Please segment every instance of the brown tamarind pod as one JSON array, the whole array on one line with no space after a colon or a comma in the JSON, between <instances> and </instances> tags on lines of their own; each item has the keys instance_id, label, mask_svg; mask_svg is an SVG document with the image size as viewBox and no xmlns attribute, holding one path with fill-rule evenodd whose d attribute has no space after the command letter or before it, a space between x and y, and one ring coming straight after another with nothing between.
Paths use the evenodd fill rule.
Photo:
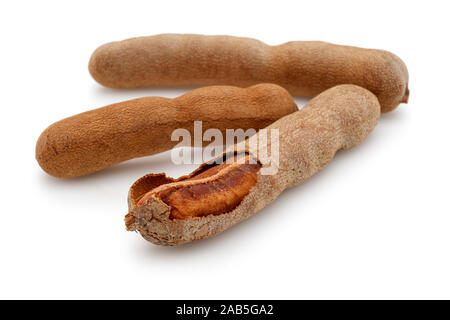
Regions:
<instances>
[{"instance_id":1,"label":"brown tamarind pod","mask_svg":"<svg viewBox=\"0 0 450 320\"><path fill-rule=\"evenodd\" d=\"M260 84L245 89L231 86L214 86L197 89L176 98L149 97L121 102L73 116L54 123L42 132L36 144L36 159L44 171L55 177L71 178L90 174L129 159L151 155L173 148L179 142L171 140L171 134L175 129L182 128L187 129L193 136L194 120L202 120L202 129L217 128L224 134L226 129L260 129L286 115L299 109L288 92L282 87L272 84Z\"/></svg>"},{"instance_id":2,"label":"brown tamarind pod","mask_svg":"<svg viewBox=\"0 0 450 320\"><path fill-rule=\"evenodd\" d=\"M195 171L189 175L175 180L162 174L149 174L136 181L130 189L128 198L129 212L124 219L128 230L139 231L144 238L156 244L175 245L213 236L250 217L273 201L285 189L301 183L327 165L338 150L350 148L358 144L373 130L380 116L380 105L375 95L363 88L353 85L340 85L324 92L311 100L304 108L277 121L265 129L279 132L279 160L275 171L270 175L262 171L271 164L260 157L272 148L272 140L268 139L268 144L257 145L257 151L253 150L247 140L234 146L218 159L222 160L226 158L240 159L231 163L224 161L216 161L203 164ZM261 130L255 137L262 135Z\"/></svg>"},{"instance_id":3,"label":"brown tamarind pod","mask_svg":"<svg viewBox=\"0 0 450 320\"><path fill-rule=\"evenodd\" d=\"M381 105L381 112L391 111L401 102L407 103L409 94L407 67L399 57L387 51L346 46L316 41L294 41L275 46L271 46L254 39L229 36L213 36L186 34L163 34L152 36L134 38L102 45L92 54L89 64L90 73L96 81L105 86L115 88L128 88L152 86L195 85L226 85L247 86L262 82L279 84L295 95L312 97L334 86L342 84L354 84L368 89L377 96Z\"/></svg>"}]
</instances>

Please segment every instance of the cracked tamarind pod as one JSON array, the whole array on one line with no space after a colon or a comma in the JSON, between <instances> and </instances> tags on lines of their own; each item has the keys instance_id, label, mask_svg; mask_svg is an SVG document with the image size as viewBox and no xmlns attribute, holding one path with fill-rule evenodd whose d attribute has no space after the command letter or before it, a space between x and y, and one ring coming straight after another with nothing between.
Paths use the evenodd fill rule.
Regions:
<instances>
[{"instance_id":1,"label":"cracked tamarind pod","mask_svg":"<svg viewBox=\"0 0 450 320\"><path fill-rule=\"evenodd\" d=\"M162 174L149 174L136 181L130 189L128 199L129 212L124 219L128 230L137 231L147 240L156 244L175 245L213 236L250 217L273 201L283 190L301 183L326 166L340 149L348 149L358 144L373 130L380 116L380 105L375 95L363 88L353 85L340 85L326 91L314 98L302 109L275 122L265 129L279 131L279 154L277 168L271 174L263 173L263 169L273 165L261 158L261 154L267 154L267 150L272 150L271 139L267 139L268 143L252 148L248 140L233 146L214 161L203 164L191 174L175 180ZM232 158L236 161L224 161ZM255 137L262 134L260 130Z\"/></svg>"},{"instance_id":2,"label":"cracked tamarind pod","mask_svg":"<svg viewBox=\"0 0 450 320\"><path fill-rule=\"evenodd\" d=\"M229 36L212 36L189 34L162 34L152 36L135 38L105 44L96 49L90 58L89 71L95 80L105 86L115 88L128 88L152 86L197 85L226 85L247 86L262 82L279 84L295 95L312 97L334 86L342 84L354 84L368 89L377 96L381 105L381 112L388 112L397 107L399 103L408 101L408 69L400 58L388 51L339 45L317 41L294 41L275 46L271 46L254 39Z\"/></svg>"},{"instance_id":3,"label":"cracked tamarind pod","mask_svg":"<svg viewBox=\"0 0 450 320\"><path fill-rule=\"evenodd\" d=\"M90 174L129 159L146 156L169 150L179 143L170 139L174 129L185 128L193 135L195 120L202 120L202 129L216 128L224 134L227 129L258 129L263 128L282 117L299 110L288 91L281 87L273 84L259 84L245 89L231 86L213 86L196 89L176 98L148 97L121 102L73 116L54 123L42 132L36 144L36 159L43 170L55 177L71 178Z\"/></svg>"}]
</instances>

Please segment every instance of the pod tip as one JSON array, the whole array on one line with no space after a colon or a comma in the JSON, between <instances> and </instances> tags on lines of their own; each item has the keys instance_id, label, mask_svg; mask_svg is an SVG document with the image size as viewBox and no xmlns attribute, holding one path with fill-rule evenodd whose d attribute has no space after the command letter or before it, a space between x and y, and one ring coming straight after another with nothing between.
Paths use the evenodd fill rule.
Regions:
<instances>
[{"instance_id":1,"label":"pod tip","mask_svg":"<svg viewBox=\"0 0 450 320\"><path fill-rule=\"evenodd\" d=\"M408 103L409 97L410 92L408 87L406 87L405 93L401 101L403 103Z\"/></svg>"}]
</instances>

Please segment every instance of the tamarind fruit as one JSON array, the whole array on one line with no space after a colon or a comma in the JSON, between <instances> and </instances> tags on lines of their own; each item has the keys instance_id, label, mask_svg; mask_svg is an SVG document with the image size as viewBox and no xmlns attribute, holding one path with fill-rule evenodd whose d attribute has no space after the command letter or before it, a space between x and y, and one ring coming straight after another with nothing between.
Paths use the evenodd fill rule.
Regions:
<instances>
[{"instance_id":1,"label":"tamarind fruit","mask_svg":"<svg viewBox=\"0 0 450 320\"><path fill-rule=\"evenodd\" d=\"M149 174L139 179L131 186L128 197L129 212L125 217L125 223L128 230L137 231L147 240L156 244L169 245L176 245L213 236L250 217L273 201L283 190L301 183L326 166L340 149L348 149L360 143L374 128L380 117L380 105L375 95L366 89L353 85L340 85L325 91L310 101L303 109L282 118L266 128L279 130L279 163L275 174L262 174L262 169L268 166L261 158L261 149L271 150L271 140L265 145L258 145L258 152L250 149L248 141L244 141L232 147L216 160L223 160L203 164L190 175L175 179L168 177L164 174ZM224 162L225 158L238 158L245 161Z\"/></svg>"},{"instance_id":2,"label":"tamarind fruit","mask_svg":"<svg viewBox=\"0 0 450 320\"><path fill-rule=\"evenodd\" d=\"M82 113L56 122L43 131L36 144L36 159L43 170L54 177L72 178L90 174L129 159L155 154L172 148L179 142L171 140L171 133L178 128L185 128L193 135L193 120L202 120L202 129L217 128L224 134L226 129L258 129L263 128L278 119L297 110L297 106L288 92L282 87L272 84L259 84L245 89L231 86L214 86L197 89L173 99L160 97L147 97L122 102Z\"/></svg>"},{"instance_id":3,"label":"tamarind fruit","mask_svg":"<svg viewBox=\"0 0 450 320\"><path fill-rule=\"evenodd\" d=\"M89 70L94 79L102 85L113 88L130 88L152 86L195 85L226 85L247 86L263 82L281 85L294 95L312 97L334 86L341 84L354 84L368 89L377 96L381 105L381 112L391 111L401 102L407 103L409 94L407 67L399 57L387 51L346 46L316 41L294 41L275 46L271 46L254 39L229 36L213 36L186 34L162 34L153 36L135 38L105 44L96 49L89 60Z\"/></svg>"},{"instance_id":4,"label":"tamarind fruit","mask_svg":"<svg viewBox=\"0 0 450 320\"><path fill-rule=\"evenodd\" d=\"M138 206L142 206L149 199L154 196L158 197L171 207L170 219L184 219L192 217L206 216L210 214L220 214L228 212L236 206L248 192L251 187L256 183L256 175L261 164L238 163L236 154L234 163L230 165L225 162L197 174L184 182L197 180L217 175L219 178L208 183L195 183L188 186L184 183L182 187L178 184L170 185L172 184L164 185L149 192L142 197L138 202ZM221 190L221 200L217 202L217 190ZM245 159L248 160L248 154ZM202 201L198 201L200 197Z\"/></svg>"}]
</instances>

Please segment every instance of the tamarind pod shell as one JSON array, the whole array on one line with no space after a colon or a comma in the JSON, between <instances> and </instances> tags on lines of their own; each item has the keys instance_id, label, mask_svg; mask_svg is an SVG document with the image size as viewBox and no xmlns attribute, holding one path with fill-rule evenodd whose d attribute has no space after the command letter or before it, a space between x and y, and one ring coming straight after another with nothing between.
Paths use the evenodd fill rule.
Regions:
<instances>
[{"instance_id":1,"label":"tamarind pod shell","mask_svg":"<svg viewBox=\"0 0 450 320\"><path fill-rule=\"evenodd\" d=\"M299 109L288 92L282 87L272 84L259 84L248 88L242 88L227 86L215 86L196 89L176 98L149 97L125 101L82 113L56 122L43 131L36 144L36 159L43 170L52 176L66 178L71 178L90 174L126 160L150 155L169 150L180 142L171 140L171 134L175 129L184 128L188 130L193 138L194 120L201 120L203 132L212 127L218 129L225 135L225 129L260 129L286 115Z\"/></svg>"},{"instance_id":2,"label":"tamarind pod shell","mask_svg":"<svg viewBox=\"0 0 450 320\"><path fill-rule=\"evenodd\" d=\"M245 141L234 146L224 154L231 152L244 152L260 160L262 165L256 176L256 182L242 198L239 204L228 212L180 219L171 217L172 208L159 197L151 194L152 190L169 186L181 187L190 186L200 183L209 183L216 178L212 176L196 180L195 177L205 171L211 164L204 164L191 174L177 179L168 178L163 174L149 174L139 179L131 186L128 197L129 212L124 219L128 230L137 231L147 240L155 244L168 245L175 245L202 239L219 234L234 225L250 217L276 199L283 190L301 183L326 166L332 159L338 150L352 148L364 140L377 124L380 116L380 105L375 95L363 88L353 85L340 85L326 91L311 100L303 109L286 116L266 128L279 130L279 161L277 173L271 175L261 174L263 168L270 167L270 163L263 163L258 154L252 154ZM271 150L270 139L269 144L258 146L259 150L264 149ZM212 206L210 199L204 205ZM145 201L139 201L146 195Z\"/></svg>"},{"instance_id":3,"label":"tamarind pod shell","mask_svg":"<svg viewBox=\"0 0 450 320\"><path fill-rule=\"evenodd\" d=\"M247 86L262 82L273 83L283 86L294 95L313 97L327 89L342 84L354 84L368 89L377 96L381 105L381 112L391 111L401 103L407 103L409 95L407 67L401 59L388 51L339 45L317 41L294 41L275 46L271 46L254 39L229 36L212 36L189 34L163 34L136 38L104 44L94 51L89 61L89 70L94 79L104 86L115 88L128 88L152 86L203 85L226 85Z\"/></svg>"}]
</instances>

